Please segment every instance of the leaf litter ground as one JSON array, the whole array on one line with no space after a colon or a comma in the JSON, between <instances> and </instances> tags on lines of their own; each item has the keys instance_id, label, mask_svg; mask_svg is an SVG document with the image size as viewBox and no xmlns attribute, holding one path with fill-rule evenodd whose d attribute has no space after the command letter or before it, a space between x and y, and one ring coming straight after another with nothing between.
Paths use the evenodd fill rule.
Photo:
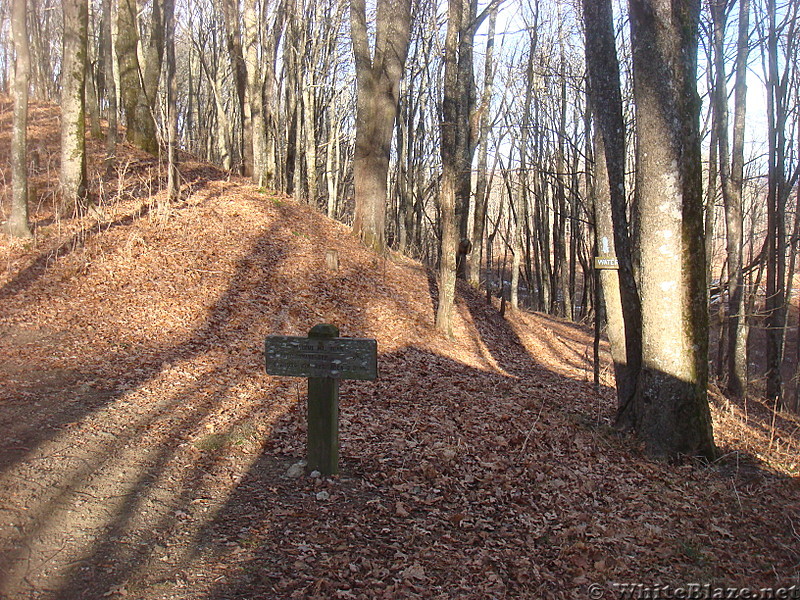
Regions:
<instances>
[{"instance_id":1,"label":"leaf litter ground","mask_svg":"<svg viewBox=\"0 0 800 600\"><path fill-rule=\"evenodd\" d=\"M773 419L758 402L738 404L713 394L714 429L724 457L714 465L666 465L643 456L638 445L610 429L614 403L608 360L604 354L604 388L596 395L591 384L591 334L581 326L538 314L517 313L504 318L468 287L460 287L454 340L439 336L433 326L435 282L420 264L395 254L379 257L362 247L344 226L287 197L271 196L185 156L183 196L167 220L156 219L152 209L162 173L155 161L122 146L115 171L101 176L101 142L93 142L93 179L100 209L84 219L60 219L47 208L53 161L39 161L35 240L0 243L0 427L0 598L115 598L168 599L323 598L582 598L594 583L612 597L614 583L788 586L800 583L800 509L797 419L783 415ZM380 379L376 382L344 381L341 390L341 475L331 479L289 476L289 468L304 456L305 381L264 375L262 347L266 334L302 335L319 322L335 322L346 336L378 339ZM325 270L325 250L338 250L340 270ZM7 109L4 105L0 153L7 160ZM38 152L54 148L43 132ZM36 110L31 127L45 127Z\"/></svg>"}]
</instances>

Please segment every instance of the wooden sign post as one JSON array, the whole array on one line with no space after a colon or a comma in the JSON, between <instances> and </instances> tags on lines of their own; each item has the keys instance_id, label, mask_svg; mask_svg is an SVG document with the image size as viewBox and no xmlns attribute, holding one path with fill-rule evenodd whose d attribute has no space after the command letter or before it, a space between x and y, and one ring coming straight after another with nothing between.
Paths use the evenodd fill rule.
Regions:
<instances>
[{"instance_id":1,"label":"wooden sign post","mask_svg":"<svg viewBox=\"0 0 800 600\"><path fill-rule=\"evenodd\" d=\"M335 325L319 324L311 329L307 338L290 336L268 336L265 342L265 360L267 373L273 375L303 377L308 377L307 456L307 471L317 470L324 475L338 474L338 396L340 379L352 379L373 380L377 378L377 341L372 339L338 338L339 330Z\"/></svg>"}]
</instances>

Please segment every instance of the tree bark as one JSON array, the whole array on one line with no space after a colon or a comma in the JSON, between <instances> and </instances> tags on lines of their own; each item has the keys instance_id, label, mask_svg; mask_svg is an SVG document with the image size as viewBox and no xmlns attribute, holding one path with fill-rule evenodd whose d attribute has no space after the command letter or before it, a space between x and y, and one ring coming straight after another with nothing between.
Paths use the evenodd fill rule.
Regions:
<instances>
[{"instance_id":1,"label":"tree bark","mask_svg":"<svg viewBox=\"0 0 800 600\"><path fill-rule=\"evenodd\" d=\"M286 2L280 2L273 20L270 33L267 40L264 56L264 111L266 139L265 178L264 184L268 187L280 188L278 168L280 161L280 153L278 149L278 107L279 103L278 84L276 76L276 64L278 52L283 34L286 11Z\"/></svg>"},{"instance_id":2,"label":"tree bark","mask_svg":"<svg viewBox=\"0 0 800 600\"><path fill-rule=\"evenodd\" d=\"M449 0L447 26L444 51L444 74L440 149L442 161L441 185L439 195L440 216L442 229L438 300L436 319L436 328L449 337L453 335L452 316L455 297L456 263L456 255L458 243L458 227L455 210L458 172L458 159L457 132L459 108L458 67L457 54L459 33L462 27L463 15L463 4L461 0Z\"/></svg>"},{"instance_id":3,"label":"tree bark","mask_svg":"<svg viewBox=\"0 0 800 600\"><path fill-rule=\"evenodd\" d=\"M95 29L96 28L94 14L90 9L87 19L87 51L85 85L85 93L86 111L89 117L91 137L98 140L102 138L102 133L100 123L100 92L99 81L102 75L99 71L99 56L102 51L93 43L97 37Z\"/></svg>"},{"instance_id":4,"label":"tree bark","mask_svg":"<svg viewBox=\"0 0 800 600\"><path fill-rule=\"evenodd\" d=\"M176 71L175 48L175 27L174 8L175 0L164 0L164 16L166 67L167 117L167 152L168 164L167 203L159 208L162 217L167 215L169 202L177 200L180 192L180 185L178 167L178 153L177 130L178 125Z\"/></svg>"},{"instance_id":5,"label":"tree bark","mask_svg":"<svg viewBox=\"0 0 800 600\"><path fill-rule=\"evenodd\" d=\"M522 198L521 194L515 193L509 187L509 204L512 210L512 215L513 223L511 231L512 270L511 277L511 281L510 306L513 311L519 309L519 294L520 274L523 249L522 240L523 222L522 218L523 212L520 200Z\"/></svg>"},{"instance_id":6,"label":"tree bark","mask_svg":"<svg viewBox=\"0 0 800 600\"><path fill-rule=\"evenodd\" d=\"M137 52L138 39L137 8L135 0L119 0L117 16L118 21L117 28L117 55L119 64L120 98L126 121L126 139L131 142L136 130L135 111L140 89L139 74L140 70Z\"/></svg>"},{"instance_id":7,"label":"tree bark","mask_svg":"<svg viewBox=\"0 0 800 600\"><path fill-rule=\"evenodd\" d=\"M163 26L160 15L159 0L153 3L153 31L148 49L145 65L140 64L137 53L137 47L139 43L138 22L138 8L136 0L119 0L118 15L117 55L119 64L120 94L126 121L126 140L145 151L155 155L158 151L158 143L156 137L156 128L152 110L155 102L160 64L158 45L158 30L162 29L160 35L163 40ZM153 63L158 60L158 67Z\"/></svg>"},{"instance_id":8,"label":"tree bark","mask_svg":"<svg viewBox=\"0 0 800 600\"><path fill-rule=\"evenodd\" d=\"M785 129L787 115L786 98L786 86L779 73L778 40L775 0L767 0L768 23L766 51L768 59L767 76L768 132L768 162L767 226L766 261L766 332L767 336L766 353L767 370L766 377L766 396L777 411L783 406L783 384L781 371L783 330L786 323L785 294L785 233L785 203L787 195L785 173L786 134Z\"/></svg>"},{"instance_id":9,"label":"tree bark","mask_svg":"<svg viewBox=\"0 0 800 600\"><path fill-rule=\"evenodd\" d=\"M297 172L300 168L300 148L298 144L299 137L297 131L301 126L301 121L299 115L300 102L298 98L300 85L298 79L300 75L300 40L296 0L290 0L287 4L288 20L284 47L290 51L284 51L284 60L286 64L284 88L285 88L284 116L285 122L285 141L286 147L284 159L284 189L289 195L301 193L295 186L298 177Z\"/></svg>"},{"instance_id":10,"label":"tree bark","mask_svg":"<svg viewBox=\"0 0 800 600\"><path fill-rule=\"evenodd\" d=\"M553 264L554 278L553 282L554 292L552 299L551 312L560 317L566 317L568 313L567 307L571 302L569 296L567 272L567 248L566 244L567 224L565 164L566 117L567 105L566 70L563 31L560 27L559 32L559 85L560 89L557 143L557 150L555 159L556 167L555 197L554 201L555 211L553 222Z\"/></svg>"},{"instance_id":11,"label":"tree bark","mask_svg":"<svg viewBox=\"0 0 800 600\"><path fill-rule=\"evenodd\" d=\"M634 75L634 91L637 113L636 130L638 139L636 179L641 227L641 280L643 357L638 390L632 409L635 428L652 454L666 456L699 455L711 458L715 452L707 393L708 314L705 280L705 259L699 125L699 98L696 91L697 39L699 2L695 0L630 0L630 14Z\"/></svg>"},{"instance_id":12,"label":"tree bark","mask_svg":"<svg viewBox=\"0 0 800 600\"><path fill-rule=\"evenodd\" d=\"M719 149L720 174L725 211L728 276L728 308L726 366L726 391L733 396L740 397L745 394L747 382L747 334L743 298L743 214L742 203L747 62L749 51L749 0L740 0L739 15L739 27L735 73L735 94L733 148L729 149L728 126L727 91L724 54L725 15L726 3L721 0L716 0L711 7L714 29L715 67L716 71L715 96L717 119L717 137Z\"/></svg>"},{"instance_id":13,"label":"tree bark","mask_svg":"<svg viewBox=\"0 0 800 600\"><path fill-rule=\"evenodd\" d=\"M64 0L62 4L63 10L64 32L62 68L61 131L61 172L62 214L72 214L85 207L87 199L87 184L85 138L85 99L86 55L88 20L88 7L87 0Z\"/></svg>"},{"instance_id":14,"label":"tree bark","mask_svg":"<svg viewBox=\"0 0 800 600\"><path fill-rule=\"evenodd\" d=\"M476 287L480 284L481 267L488 201L488 141L490 121L490 108L494 79L494 66L493 61L495 32L498 12L496 8L490 13L489 20L484 70L484 76L478 132L478 159L472 234L472 249L467 260L467 280Z\"/></svg>"},{"instance_id":15,"label":"tree bark","mask_svg":"<svg viewBox=\"0 0 800 600\"><path fill-rule=\"evenodd\" d=\"M253 138L250 107L247 102L248 75L245 57L243 52L242 35L239 23L239 15L238 0L223 0L222 4L226 36L226 41L229 59L234 76L238 112L240 116L241 132L234 139L238 141L238 155L242 158L241 171L243 175L251 176L253 172Z\"/></svg>"},{"instance_id":16,"label":"tree bark","mask_svg":"<svg viewBox=\"0 0 800 600\"><path fill-rule=\"evenodd\" d=\"M476 22L477 0L462 0L462 24L458 33L457 72L458 99L457 106L458 112L456 132L456 147L457 173L455 210L459 233L459 241L468 239L469 235L468 229L469 221L471 189L471 169L476 143L479 114L476 110L476 89L474 75L474 39L478 23ZM465 274L463 268L456 275L463 278Z\"/></svg>"},{"instance_id":17,"label":"tree bark","mask_svg":"<svg viewBox=\"0 0 800 600\"><path fill-rule=\"evenodd\" d=\"M304 131L305 137L306 183L308 194L308 201L312 206L316 206L318 195L317 164L317 139L315 115L316 111L316 99L314 89L314 75L310 70L306 70L303 76L304 83L302 97Z\"/></svg>"},{"instance_id":18,"label":"tree bark","mask_svg":"<svg viewBox=\"0 0 800 600\"><path fill-rule=\"evenodd\" d=\"M595 168L594 176L596 228L599 250L605 250L604 237L607 241L608 252L617 256L619 271L602 271L599 276L604 298L615 372L618 404L617 425L624 428L633 428L632 415L627 410L633 400L641 364L641 306L633 269L625 187L625 126L623 118L619 71L615 42L612 6L610 0L582 0L586 40L586 54L590 101L596 121L594 140Z\"/></svg>"},{"instance_id":19,"label":"tree bark","mask_svg":"<svg viewBox=\"0 0 800 600\"><path fill-rule=\"evenodd\" d=\"M252 159L251 167L252 181L261 188L265 186L268 180L266 133L263 97L263 84L259 62L258 43L258 24L255 0L245 0L244 7L244 39L248 97L250 105L250 116L252 147L251 155ZM245 164L247 169L248 153L245 153Z\"/></svg>"},{"instance_id":20,"label":"tree bark","mask_svg":"<svg viewBox=\"0 0 800 600\"><path fill-rule=\"evenodd\" d=\"M112 33L112 0L102 0L102 46L101 51L103 58L103 76L105 97L108 103L107 116L108 127L106 138L106 165L108 168L116 154L117 132L117 91L115 81L113 64L114 60Z\"/></svg>"},{"instance_id":21,"label":"tree bark","mask_svg":"<svg viewBox=\"0 0 800 600\"><path fill-rule=\"evenodd\" d=\"M155 116L158 89L163 60L165 39L164 29L163 4L164 0L153 0L152 5L150 34L147 45L143 50L144 58L143 72L141 78L141 88L142 92L139 96L136 108L137 120L142 126L141 132L144 136L141 148L157 156L159 149L158 133Z\"/></svg>"},{"instance_id":22,"label":"tree bark","mask_svg":"<svg viewBox=\"0 0 800 600\"><path fill-rule=\"evenodd\" d=\"M12 185L12 198L10 215L5 227L10 236L23 238L32 237L28 222L28 183L27 148L28 89L30 74L30 54L29 50L26 17L26 0L11 0L11 30L16 57L14 62L13 81L14 102L11 147Z\"/></svg>"},{"instance_id":23,"label":"tree bark","mask_svg":"<svg viewBox=\"0 0 800 600\"><path fill-rule=\"evenodd\" d=\"M378 0L374 52L370 51L367 27L365 0L350 0L351 38L355 60L357 92L354 164L355 209L353 229L366 245L382 253L385 248L385 217L390 150L399 99L399 87L407 55L410 36L410 0Z\"/></svg>"}]
</instances>

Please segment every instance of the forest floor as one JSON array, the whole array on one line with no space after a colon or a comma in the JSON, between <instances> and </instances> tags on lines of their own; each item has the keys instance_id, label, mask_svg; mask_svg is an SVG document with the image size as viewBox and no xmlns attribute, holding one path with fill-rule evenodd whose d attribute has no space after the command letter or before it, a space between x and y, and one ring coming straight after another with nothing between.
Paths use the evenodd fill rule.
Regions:
<instances>
[{"instance_id":1,"label":"forest floor","mask_svg":"<svg viewBox=\"0 0 800 600\"><path fill-rule=\"evenodd\" d=\"M380 257L365 249L346 228L293 199L274 196L185 156L183 193L166 220L153 214L163 174L156 161L121 144L114 172L103 173L101 141L92 141L91 178L99 209L81 219L60 218L52 211L58 156L53 109L34 105L31 115L35 238L25 241L0 240L0 599L105 598L212 600L270 598L621 598L619 584L784 587L800 584L800 422L790 415L774 415L756 399L736 404L712 393L715 435L722 457L714 463L667 464L645 457L639 444L610 428L614 410L613 378L604 353L603 390L596 394L591 381L592 333L579 325L538 314L516 312L505 317L467 286L460 286L454 340L444 338L434 329L435 281L419 263L393 253ZM380 378L373 382L341 382L341 474L333 478L292 477L291 467L304 457L305 381L265 375L262 348L267 334L303 335L318 322L334 322L345 336L378 339ZM9 103L0 101L0 164L7 182ZM325 250L338 250L339 271L325 270Z\"/></svg>"}]
</instances>

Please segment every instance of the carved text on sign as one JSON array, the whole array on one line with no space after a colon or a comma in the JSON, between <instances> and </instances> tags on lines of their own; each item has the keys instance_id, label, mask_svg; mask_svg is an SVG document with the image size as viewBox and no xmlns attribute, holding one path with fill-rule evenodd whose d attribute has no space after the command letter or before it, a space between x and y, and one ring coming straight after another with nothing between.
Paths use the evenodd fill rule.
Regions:
<instances>
[{"instance_id":1,"label":"carved text on sign","mask_svg":"<svg viewBox=\"0 0 800 600\"><path fill-rule=\"evenodd\" d=\"M290 336L271 336L266 338L265 347L266 370L268 374L282 376L372 380L377 378L377 342L373 339L346 338L318 339Z\"/></svg>"}]
</instances>

